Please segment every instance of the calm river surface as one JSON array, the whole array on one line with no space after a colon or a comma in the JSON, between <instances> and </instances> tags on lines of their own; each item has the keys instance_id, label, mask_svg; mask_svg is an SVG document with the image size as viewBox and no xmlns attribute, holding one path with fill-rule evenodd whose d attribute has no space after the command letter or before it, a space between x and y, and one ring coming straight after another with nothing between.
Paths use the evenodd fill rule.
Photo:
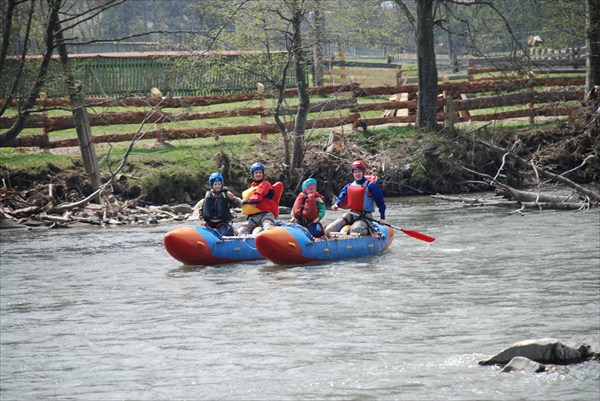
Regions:
<instances>
[{"instance_id":1,"label":"calm river surface","mask_svg":"<svg viewBox=\"0 0 600 401\"><path fill-rule=\"evenodd\" d=\"M399 232L387 253L367 259L281 269L265 261L207 268L185 268L168 255L161 244L164 233L181 225L36 231L10 230L0 231L1 251L0 399L5 400L45 399L108 400L196 399L201 400L298 400L313 399L376 400L600 400L600 363L590 362L558 368L557 372L525 375L500 373L499 368L478 366L477 361L524 339L550 337L566 340L578 334L598 335L600 330L600 216L599 212L529 211L525 216L509 215L504 208L466 208L425 197L388 199L388 222L437 237L431 246ZM329 211L326 222L337 216Z\"/></svg>"}]
</instances>

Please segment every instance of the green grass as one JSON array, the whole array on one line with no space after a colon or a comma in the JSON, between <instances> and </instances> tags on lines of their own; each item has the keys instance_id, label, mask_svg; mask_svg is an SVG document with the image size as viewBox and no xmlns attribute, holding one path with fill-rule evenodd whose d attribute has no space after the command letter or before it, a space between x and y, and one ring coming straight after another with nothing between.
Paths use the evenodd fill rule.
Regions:
<instances>
[{"instance_id":1,"label":"green grass","mask_svg":"<svg viewBox=\"0 0 600 401\"><path fill-rule=\"evenodd\" d=\"M28 170L33 172L58 169L59 170L64 170L72 168L76 166L77 161L71 157L47 152L24 153L10 148L0 148L0 167L12 170Z\"/></svg>"}]
</instances>

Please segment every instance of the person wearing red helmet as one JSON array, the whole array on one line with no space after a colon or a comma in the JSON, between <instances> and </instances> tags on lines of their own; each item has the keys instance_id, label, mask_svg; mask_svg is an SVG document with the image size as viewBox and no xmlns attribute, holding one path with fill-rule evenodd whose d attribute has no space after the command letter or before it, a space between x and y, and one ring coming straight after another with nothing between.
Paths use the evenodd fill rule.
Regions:
<instances>
[{"instance_id":1,"label":"person wearing red helmet","mask_svg":"<svg viewBox=\"0 0 600 401\"><path fill-rule=\"evenodd\" d=\"M262 163L256 162L250 168L250 172L252 179L251 187L242 193L242 213L247 216L247 222L243 225L239 227L239 235L245 235L252 234L254 229L261 226L265 230L275 225L275 220L278 213L279 207L274 187L269 181L265 180L265 168Z\"/></svg>"},{"instance_id":2,"label":"person wearing red helmet","mask_svg":"<svg viewBox=\"0 0 600 401\"><path fill-rule=\"evenodd\" d=\"M217 231L220 235L231 236L236 234L235 230L232 223L232 215L229 208L238 207L242 206L242 201L238 198L224 186L224 178L220 173L216 172L209 175L209 184L210 188L206 193L205 198L199 203L198 207L200 211L200 217L202 221L201 225L209 227Z\"/></svg>"},{"instance_id":3,"label":"person wearing red helmet","mask_svg":"<svg viewBox=\"0 0 600 401\"><path fill-rule=\"evenodd\" d=\"M362 235L368 235L370 232L370 222L364 218L371 219L376 207L378 208L380 215L380 221L385 224L385 216L386 206L382 191L377 185L366 178L366 164L361 160L357 160L351 164L351 169L354 181L344 186L332 208L335 212L341 205L346 205L355 214L347 213L327 226L326 231L328 234L332 232L339 232L345 225L351 225L350 232Z\"/></svg>"}]
</instances>

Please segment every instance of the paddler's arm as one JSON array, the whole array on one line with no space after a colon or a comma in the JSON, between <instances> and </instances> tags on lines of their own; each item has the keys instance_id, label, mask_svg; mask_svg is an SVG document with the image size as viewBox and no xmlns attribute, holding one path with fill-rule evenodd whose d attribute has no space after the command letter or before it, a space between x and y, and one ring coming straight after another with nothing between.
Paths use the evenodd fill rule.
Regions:
<instances>
[{"instance_id":1,"label":"paddler's arm","mask_svg":"<svg viewBox=\"0 0 600 401\"><path fill-rule=\"evenodd\" d=\"M242 205L242 200L234 195L232 192L228 191L227 190L226 195L229 201L229 203L235 207L241 207Z\"/></svg>"},{"instance_id":2,"label":"paddler's arm","mask_svg":"<svg viewBox=\"0 0 600 401\"><path fill-rule=\"evenodd\" d=\"M384 199L383 194L380 188L375 184L370 184L369 186L369 190L372 194L375 200L375 202L379 210L380 216L380 222L381 222L385 223L385 219L386 205Z\"/></svg>"},{"instance_id":3,"label":"paddler's arm","mask_svg":"<svg viewBox=\"0 0 600 401\"><path fill-rule=\"evenodd\" d=\"M317 205L318 213L318 217L312 222L317 223L322 220L326 212L326 206L324 202L321 198L317 198L316 205Z\"/></svg>"},{"instance_id":4,"label":"paddler's arm","mask_svg":"<svg viewBox=\"0 0 600 401\"><path fill-rule=\"evenodd\" d=\"M333 211L337 211L337 210L340 206L345 200L347 196L347 189L350 184L346 184L340 193L336 202L332 205L332 209Z\"/></svg>"},{"instance_id":5,"label":"paddler's arm","mask_svg":"<svg viewBox=\"0 0 600 401\"><path fill-rule=\"evenodd\" d=\"M273 190L273 186L268 182L267 181L263 181L259 184L258 184L257 188L254 192L248 199L248 203L256 204L260 202L264 199L265 195L266 197L270 191Z\"/></svg>"}]
</instances>

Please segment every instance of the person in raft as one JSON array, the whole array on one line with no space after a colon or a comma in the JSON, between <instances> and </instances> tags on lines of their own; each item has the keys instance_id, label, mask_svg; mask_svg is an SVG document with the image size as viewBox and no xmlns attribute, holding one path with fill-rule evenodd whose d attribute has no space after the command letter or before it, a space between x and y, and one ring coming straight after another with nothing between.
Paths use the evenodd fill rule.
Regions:
<instances>
[{"instance_id":1,"label":"person in raft","mask_svg":"<svg viewBox=\"0 0 600 401\"><path fill-rule=\"evenodd\" d=\"M313 178L309 178L302 183L302 192L299 193L294 203L292 211L293 215L290 221L295 222L307 228L310 233L315 237L322 237L324 233L323 225L320 223L326 212L326 206L323 200L323 196L317 192L317 181Z\"/></svg>"},{"instance_id":2,"label":"person in raft","mask_svg":"<svg viewBox=\"0 0 600 401\"><path fill-rule=\"evenodd\" d=\"M210 188L207 192L201 204L201 211L202 225L212 228L222 235L227 236L236 235L232 222L231 207L242 207L242 201L238 198L224 186L224 178L220 173L216 172L209 175L209 184Z\"/></svg>"},{"instance_id":3,"label":"person in raft","mask_svg":"<svg viewBox=\"0 0 600 401\"><path fill-rule=\"evenodd\" d=\"M242 213L247 216L247 222L243 225L239 227L239 234L242 235L252 234L257 227L261 226L265 230L274 226L279 207L274 187L269 181L265 180L265 169L263 164L256 162L250 168L250 172L252 179L251 187L243 192L242 197Z\"/></svg>"},{"instance_id":4,"label":"person in raft","mask_svg":"<svg viewBox=\"0 0 600 401\"><path fill-rule=\"evenodd\" d=\"M385 216L386 206L381 189L374 182L370 182L365 176L366 170L366 166L363 161L359 160L351 163L351 169L354 181L344 186L338 197L338 199L332 207L332 211L336 211L340 206L345 204L355 214L346 213L340 218L328 225L326 229L327 234L341 231L344 226L351 225L350 229L350 233L355 233L361 235L369 235L370 222L366 219L373 219L372 214L375 210L375 205L379 210L381 222L385 224Z\"/></svg>"}]
</instances>

